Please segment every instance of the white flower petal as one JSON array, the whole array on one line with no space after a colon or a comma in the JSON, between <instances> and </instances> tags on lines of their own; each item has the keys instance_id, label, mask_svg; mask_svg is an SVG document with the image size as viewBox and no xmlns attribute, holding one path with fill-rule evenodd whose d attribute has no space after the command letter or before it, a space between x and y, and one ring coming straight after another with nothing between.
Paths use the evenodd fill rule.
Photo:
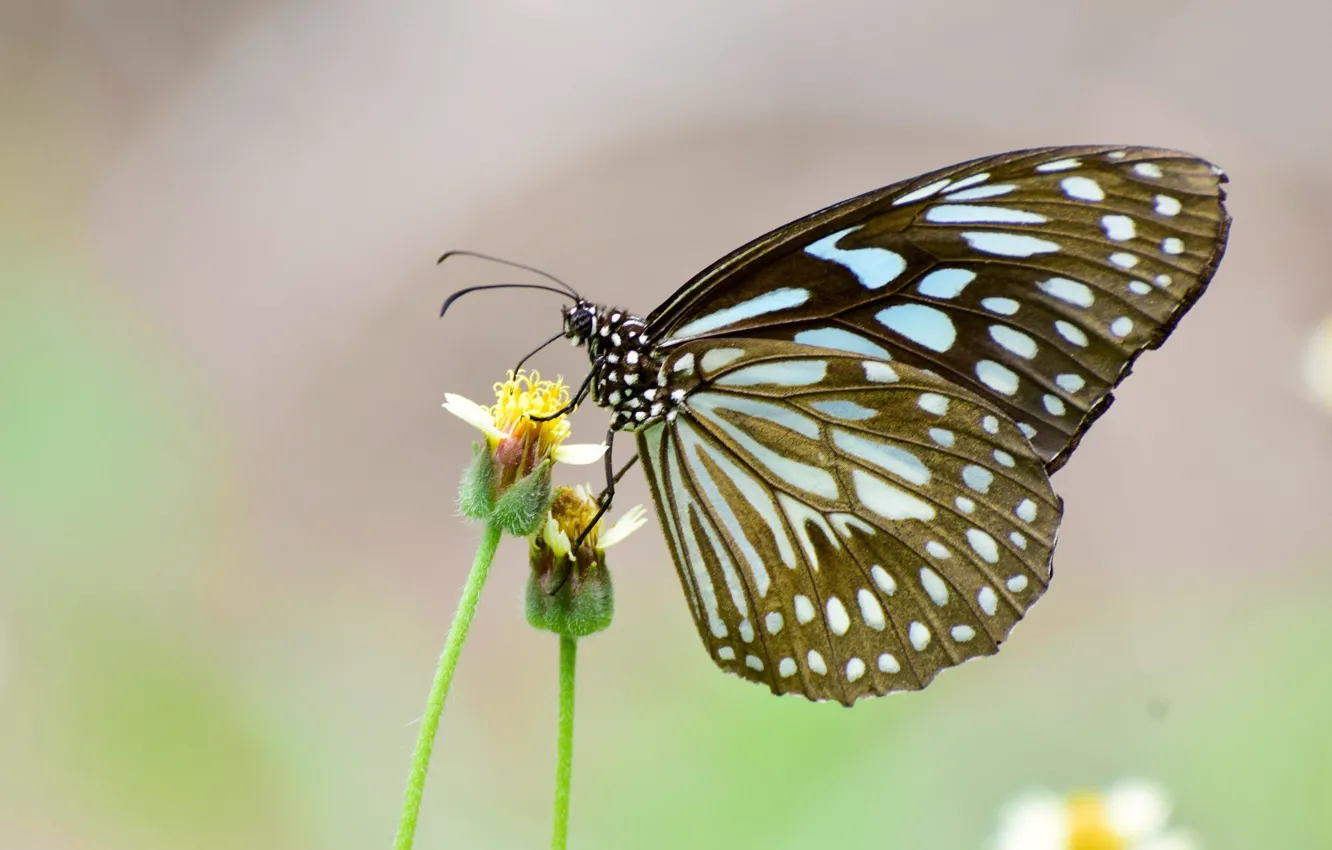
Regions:
<instances>
[{"instance_id":1,"label":"white flower petal","mask_svg":"<svg viewBox=\"0 0 1332 850\"><path fill-rule=\"evenodd\" d=\"M1031 793L1013 802L1002 813L999 829L992 846L996 850L1064 850L1068 837L1069 826L1065 802L1059 796L1047 791Z\"/></svg>"},{"instance_id":2,"label":"white flower petal","mask_svg":"<svg viewBox=\"0 0 1332 850\"><path fill-rule=\"evenodd\" d=\"M567 556L571 548L569 537L560 529L558 522L552 517L548 516L545 524L542 529L542 538L549 549L559 557Z\"/></svg>"},{"instance_id":3,"label":"white flower petal","mask_svg":"<svg viewBox=\"0 0 1332 850\"><path fill-rule=\"evenodd\" d=\"M1126 839L1136 840L1155 835L1165 827L1170 815L1171 805L1163 790L1157 784L1144 780L1123 780L1107 789L1105 796L1106 817L1111 827Z\"/></svg>"},{"instance_id":4,"label":"white flower petal","mask_svg":"<svg viewBox=\"0 0 1332 850\"><path fill-rule=\"evenodd\" d=\"M1324 319L1307 342L1304 357L1303 372L1307 390L1314 400L1322 404L1328 413L1332 413L1332 315Z\"/></svg>"},{"instance_id":5,"label":"white flower petal","mask_svg":"<svg viewBox=\"0 0 1332 850\"><path fill-rule=\"evenodd\" d=\"M556 448L553 453L553 459L558 463L573 465L584 465L594 463L600 460L607 450L607 444L580 444L562 445Z\"/></svg>"},{"instance_id":6,"label":"white flower petal","mask_svg":"<svg viewBox=\"0 0 1332 850\"><path fill-rule=\"evenodd\" d=\"M459 395L446 393L443 408L472 426L484 432L487 436L497 440L503 439L506 435L495 426L493 418L489 409Z\"/></svg>"},{"instance_id":7,"label":"white flower petal","mask_svg":"<svg viewBox=\"0 0 1332 850\"><path fill-rule=\"evenodd\" d=\"M646 524L648 515L643 505L639 504L630 509L615 522L612 526L599 536L598 548L603 550L621 541Z\"/></svg>"}]
</instances>

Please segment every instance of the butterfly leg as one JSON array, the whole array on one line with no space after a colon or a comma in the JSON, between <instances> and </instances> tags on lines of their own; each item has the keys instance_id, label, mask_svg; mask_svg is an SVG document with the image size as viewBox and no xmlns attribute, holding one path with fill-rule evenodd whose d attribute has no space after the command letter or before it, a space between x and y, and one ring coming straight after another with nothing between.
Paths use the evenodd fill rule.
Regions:
<instances>
[{"instance_id":1,"label":"butterfly leg","mask_svg":"<svg viewBox=\"0 0 1332 850\"><path fill-rule=\"evenodd\" d=\"M569 403L554 413L544 416L531 416L532 421L542 422L549 421L568 414L577 408L586 397L590 389L595 372L590 371Z\"/></svg>"}]
</instances>

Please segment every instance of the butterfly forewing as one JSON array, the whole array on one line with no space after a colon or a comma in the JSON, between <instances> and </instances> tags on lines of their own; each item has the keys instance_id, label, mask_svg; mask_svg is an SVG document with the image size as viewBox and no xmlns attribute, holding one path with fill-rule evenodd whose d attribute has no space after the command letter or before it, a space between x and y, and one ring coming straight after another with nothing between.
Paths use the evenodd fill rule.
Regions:
<instances>
[{"instance_id":1,"label":"butterfly forewing","mask_svg":"<svg viewBox=\"0 0 1332 850\"><path fill-rule=\"evenodd\" d=\"M1150 148L1045 148L972 161L861 196L792 223L738 250L691 281L649 317L647 332L668 350L692 340L760 337L842 349L936 371L946 380L984 397L1021 428L1051 472L1062 464L1140 352L1159 344L1208 283L1224 249L1229 219L1222 205L1224 176L1214 166L1188 154Z\"/></svg>"},{"instance_id":2,"label":"butterfly forewing","mask_svg":"<svg viewBox=\"0 0 1332 850\"><path fill-rule=\"evenodd\" d=\"M923 687L943 668L992 651L1045 588L1061 508L1041 459L999 406L918 366L785 341L742 337L685 343L672 349L663 367L666 386L686 392L673 417L638 431L639 448L669 544L701 635L714 661L727 671L768 684L775 691L851 703L860 697Z\"/></svg>"}]
</instances>

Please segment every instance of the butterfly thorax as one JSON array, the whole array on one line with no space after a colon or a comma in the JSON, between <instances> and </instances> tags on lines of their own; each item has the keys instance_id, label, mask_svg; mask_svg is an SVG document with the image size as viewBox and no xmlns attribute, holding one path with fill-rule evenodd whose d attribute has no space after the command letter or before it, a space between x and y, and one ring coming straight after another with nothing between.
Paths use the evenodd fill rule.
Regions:
<instances>
[{"instance_id":1,"label":"butterfly thorax","mask_svg":"<svg viewBox=\"0 0 1332 850\"><path fill-rule=\"evenodd\" d=\"M613 415L611 427L616 430L634 430L669 415L677 400L664 384L661 359L644 333L647 322L618 308L601 306L580 301L564 311L565 335L577 346L586 346L592 366L591 395L596 404L610 410Z\"/></svg>"}]
</instances>

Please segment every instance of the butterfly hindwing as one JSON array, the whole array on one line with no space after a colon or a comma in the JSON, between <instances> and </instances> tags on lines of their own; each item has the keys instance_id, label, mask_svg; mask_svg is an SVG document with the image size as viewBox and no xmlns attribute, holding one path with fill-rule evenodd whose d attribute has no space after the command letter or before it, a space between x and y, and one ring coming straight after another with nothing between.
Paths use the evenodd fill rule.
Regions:
<instances>
[{"instance_id":1,"label":"butterfly hindwing","mask_svg":"<svg viewBox=\"0 0 1332 850\"><path fill-rule=\"evenodd\" d=\"M1143 350L1157 346L1207 285L1224 250L1228 224L1220 169L1189 154L1150 148L1037 148L968 162L860 196L787 225L739 249L693 279L649 317L647 331L666 353L689 341L761 337L839 348L928 369L992 401L1025 432L1051 472L1058 468L1111 398L1111 392Z\"/></svg>"},{"instance_id":2,"label":"butterfly hindwing","mask_svg":"<svg viewBox=\"0 0 1332 850\"><path fill-rule=\"evenodd\" d=\"M851 703L860 697L923 687L941 669L993 651L1046 586L1062 504L1051 488L1043 461L1000 407L918 366L762 337L687 342L672 349L663 367L666 387L685 392L674 416L638 431L639 447L659 516L704 643L718 666L780 692Z\"/></svg>"}]
</instances>

